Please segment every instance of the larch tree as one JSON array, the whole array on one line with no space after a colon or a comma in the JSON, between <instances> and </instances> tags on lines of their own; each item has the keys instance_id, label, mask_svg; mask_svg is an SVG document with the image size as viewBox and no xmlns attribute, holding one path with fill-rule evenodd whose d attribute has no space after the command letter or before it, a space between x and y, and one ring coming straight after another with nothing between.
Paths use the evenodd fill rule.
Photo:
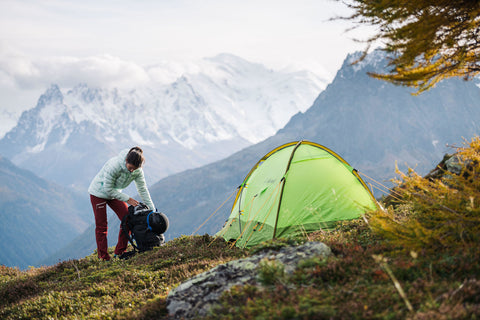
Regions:
<instances>
[{"instance_id":1,"label":"larch tree","mask_svg":"<svg viewBox=\"0 0 480 320\"><path fill-rule=\"evenodd\" d=\"M398 84L417 88L417 94L429 89L442 79L453 77L461 77L466 80L470 80L480 73L480 0L338 0L343 2L355 12L351 15L343 18L356 22L357 26L364 25L376 26L378 31L365 41L370 44L380 41L386 45L383 49L391 54L390 64L392 68L389 73L384 74L370 73L371 76Z\"/></svg>"}]
</instances>

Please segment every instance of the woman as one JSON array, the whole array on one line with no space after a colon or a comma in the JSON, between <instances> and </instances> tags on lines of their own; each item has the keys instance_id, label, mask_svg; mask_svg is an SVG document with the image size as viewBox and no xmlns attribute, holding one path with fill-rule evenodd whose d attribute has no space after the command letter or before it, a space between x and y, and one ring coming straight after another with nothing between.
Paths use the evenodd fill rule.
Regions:
<instances>
[{"instance_id":1,"label":"woman","mask_svg":"<svg viewBox=\"0 0 480 320\"><path fill-rule=\"evenodd\" d=\"M150 196L145 180L142 166L144 162L144 158L142 149L138 147L134 147L129 150L125 149L117 156L108 160L100 171L95 177L91 183L88 189L95 217L95 221L96 227L95 231L98 255L99 259L110 260L110 256L108 252L107 234L108 230L107 221L107 205L115 212L120 220L128 213L128 205L136 206L140 202L121 192L134 180L138 192L142 200L151 210L156 210ZM120 229L116 247L114 252L116 257L125 252L129 241Z\"/></svg>"}]
</instances>

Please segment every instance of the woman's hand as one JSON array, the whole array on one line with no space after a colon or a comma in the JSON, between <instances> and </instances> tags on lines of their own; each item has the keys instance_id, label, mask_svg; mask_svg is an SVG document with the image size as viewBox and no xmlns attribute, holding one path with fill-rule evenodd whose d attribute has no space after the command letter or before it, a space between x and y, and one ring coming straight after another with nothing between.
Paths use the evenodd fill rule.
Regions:
<instances>
[{"instance_id":1,"label":"woman's hand","mask_svg":"<svg viewBox=\"0 0 480 320\"><path fill-rule=\"evenodd\" d=\"M132 198L128 198L130 199L127 201L128 204L133 206L137 206L139 203L138 201Z\"/></svg>"}]
</instances>

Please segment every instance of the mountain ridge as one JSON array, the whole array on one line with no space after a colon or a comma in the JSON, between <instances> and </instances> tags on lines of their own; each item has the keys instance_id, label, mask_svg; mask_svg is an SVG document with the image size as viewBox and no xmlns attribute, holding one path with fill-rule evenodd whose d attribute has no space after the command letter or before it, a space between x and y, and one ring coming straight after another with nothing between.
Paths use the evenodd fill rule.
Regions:
<instances>
[{"instance_id":1,"label":"mountain ridge","mask_svg":"<svg viewBox=\"0 0 480 320\"><path fill-rule=\"evenodd\" d=\"M215 161L275 132L289 120L290 116L299 110L305 110L324 85L321 79L308 72L288 72L274 71L232 55L225 54L208 59L204 59L195 72L183 74L170 84L155 83L132 89L113 89L91 88L85 84L80 84L66 91L54 84L40 97L35 108L25 111L20 118L17 126L8 132L0 141L0 151L17 165L31 169L40 176L60 184L84 190L103 162L127 146L142 145L148 161L145 169L147 177L154 182L167 175Z\"/></svg>"},{"instance_id":2,"label":"mountain ridge","mask_svg":"<svg viewBox=\"0 0 480 320\"><path fill-rule=\"evenodd\" d=\"M386 56L380 52L376 52L361 69L351 63L355 56L349 55L335 78L317 98L311 108L303 113L298 113L276 134L255 145L247 147L225 159L197 169L173 175L161 180L151 187L152 197L159 208L171 213L172 237L190 230L195 230L228 196L238 186L254 164L271 150L285 143L302 140L309 140L325 146L337 153L351 165L359 171L370 186L380 183L385 184L395 176L396 162L402 171L414 166L420 174L424 174L443 158L444 154L453 150L445 144L462 144L462 137L471 137L480 134L480 114L478 106L480 99L480 90L474 83L456 79L447 80L421 97L412 96L409 88L399 87L368 77L366 71L381 71L386 67ZM218 215L210 220L199 232L216 233L224 223L232 204L230 200ZM180 230L174 230L176 224L181 225ZM374 189L378 197L382 191Z\"/></svg>"},{"instance_id":3,"label":"mountain ridge","mask_svg":"<svg viewBox=\"0 0 480 320\"><path fill-rule=\"evenodd\" d=\"M71 241L77 235L82 233L92 221L91 215L87 210L89 205L88 200L72 191L40 178L30 171L17 167L6 158L0 156L0 214L2 221L0 228L0 241L4 244L0 256L0 264L22 268L39 265L39 261L44 259Z\"/></svg>"},{"instance_id":4,"label":"mountain ridge","mask_svg":"<svg viewBox=\"0 0 480 320\"><path fill-rule=\"evenodd\" d=\"M277 134L257 144L247 147L228 157L196 169L192 169L168 176L149 188L157 208L169 216L172 225L166 235L167 241L182 234L191 234L233 193L253 165L264 155L277 146L291 141L308 140L324 145L336 152L360 172L384 184L394 176L395 162L404 169L408 166L416 167L422 173L436 163L450 150L445 144L462 143L462 136L472 136L479 132L478 123L474 120L480 118L477 106L480 99L480 90L475 84L458 80L448 80L420 97L414 97L407 88L398 87L368 77L364 72L372 70L382 70L385 66L384 56L377 53L361 68L350 65L354 55L349 55L335 78L317 98L311 108L304 112L297 113ZM214 234L224 223L232 204L232 198L197 232ZM94 243L91 231L81 237L86 243L76 245L72 243L70 248L81 247L90 251L78 252L64 251L63 260L74 254L78 257L94 250ZM118 224L114 221L111 232L117 233Z\"/></svg>"}]
</instances>

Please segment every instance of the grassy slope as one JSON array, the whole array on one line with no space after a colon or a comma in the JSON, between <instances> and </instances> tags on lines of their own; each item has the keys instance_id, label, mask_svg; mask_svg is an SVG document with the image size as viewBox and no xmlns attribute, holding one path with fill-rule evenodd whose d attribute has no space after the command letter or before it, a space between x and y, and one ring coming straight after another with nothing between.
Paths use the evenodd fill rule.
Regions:
<instances>
[{"instance_id":1,"label":"grassy slope","mask_svg":"<svg viewBox=\"0 0 480 320\"><path fill-rule=\"evenodd\" d=\"M72 319L76 318L103 319L149 318L154 314L159 319L166 315L165 298L171 288L186 279L220 264L242 256L243 252L237 248L229 249L224 241L214 241L210 236L179 237L157 250L138 255L128 261L116 260L108 262L98 260L94 254L79 260L70 260L47 268L33 268L24 272L5 267L0 267L0 319L49 319Z\"/></svg>"},{"instance_id":2,"label":"grassy slope","mask_svg":"<svg viewBox=\"0 0 480 320\"><path fill-rule=\"evenodd\" d=\"M417 252L415 256L374 236L363 221L346 222L335 231L319 233L309 236L309 240L321 240L331 246L335 255L325 261L313 259L304 263L292 277L287 277L280 272L267 279L263 287L250 287L236 288L224 296L220 309L215 311L210 318L237 319L240 313L244 319L262 318L281 319L364 319L368 318L389 319L458 319L480 317L480 254L477 246L428 254ZM63 262L51 267L32 269L24 272L4 267L0 269L0 319L34 318L43 319L51 318L122 319L161 319L167 317L165 299L170 289L191 276L207 270L218 264L241 257L250 253L229 246L222 241L216 241L207 235L177 238L155 251L139 255L127 261L102 262L92 255L82 259ZM404 292L414 311L409 311L405 300L401 297L386 269L391 270ZM373 256L380 254L388 258L387 268L374 261ZM262 270L267 275L270 270Z\"/></svg>"}]
</instances>

